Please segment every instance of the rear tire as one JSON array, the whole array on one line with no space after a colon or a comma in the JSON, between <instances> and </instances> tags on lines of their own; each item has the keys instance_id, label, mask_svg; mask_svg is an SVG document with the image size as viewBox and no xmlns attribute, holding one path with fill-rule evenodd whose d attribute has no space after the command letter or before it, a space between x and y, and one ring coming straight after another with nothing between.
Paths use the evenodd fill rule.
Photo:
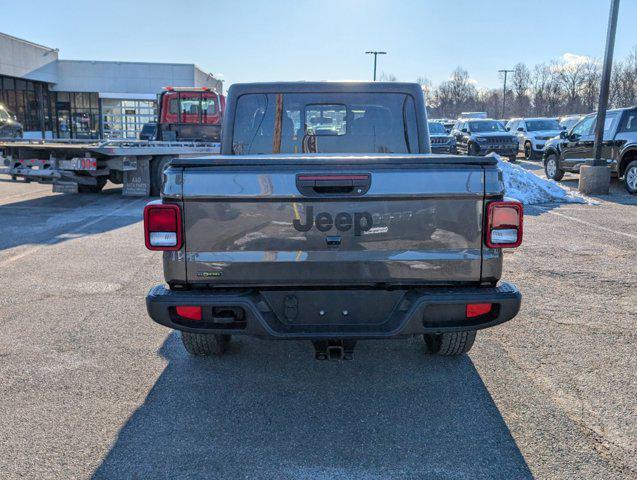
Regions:
<instances>
[{"instance_id":1,"label":"rear tire","mask_svg":"<svg viewBox=\"0 0 637 480\"><path fill-rule=\"evenodd\" d=\"M524 145L524 155L525 159L529 160L533 160L535 157L535 155L533 151L532 146L530 142L526 142Z\"/></svg>"},{"instance_id":2,"label":"rear tire","mask_svg":"<svg viewBox=\"0 0 637 480\"><path fill-rule=\"evenodd\" d=\"M107 178L104 176L96 177L97 185L88 185L78 184L78 193L98 193L102 191L107 182Z\"/></svg>"},{"instance_id":3,"label":"rear tire","mask_svg":"<svg viewBox=\"0 0 637 480\"><path fill-rule=\"evenodd\" d=\"M465 354L469 352L473 345L476 337L476 330L471 331L466 331L437 334L425 334L423 335L426 346L427 353L448 356L456 356Z\"/></svg>"},{"instance_id":4,"label":"rear tire","mask_svg":"<svg viewBox=\"0 0 637 480\"><path fill-rule=\"evenodd\" d=\"M565 172L559 167L559 163L556 155L552 153L548 155L544 163L544 168L547 179L548 178L555 181L560 181L563 177Z\"/></svg>"},{"instance_id":5,"label":"rear tire","mask_svg":"<svg viewBox=\"0 0 637 480\"><path fill-rule=\"evenodd\" d=\"M205 334L194 333L182 331L181 334L182 343L189 354L197 356L222 356L226 350L231 338L231 335Z\"/></svg>"},{"instance_id":6,"label":"rear tire","mask_svg":"<svg viewBox=\"0 0 637 480\"><path fill-rule=\"evenodd\" d=\"M467 155L474 156L478 156L478 147L473 143L469 143L467 149Z\"/></svg>"},{"instance_id":7,"label":"rear tire","mask_svg":"<svg viewBox=\"0 0 637 480\"><path fill-rule=\"evenodd\" d=\"M150 171L150 196L159 196L161 192L163 181L163 172L167 167L171 159L172 158L166 157L159 157L151 160Z\"/></svg>"},{"instance_id":8,"label":"rear tire","mask_svg":"<svg viewBox=\"0 0 637 480\"><path fill-rule=\"evenodd\" d=\"M627 191L631 194L637 194L637 159L628 164L624 173L624 177L625 187Z\"/></svg>"}]
</instances>

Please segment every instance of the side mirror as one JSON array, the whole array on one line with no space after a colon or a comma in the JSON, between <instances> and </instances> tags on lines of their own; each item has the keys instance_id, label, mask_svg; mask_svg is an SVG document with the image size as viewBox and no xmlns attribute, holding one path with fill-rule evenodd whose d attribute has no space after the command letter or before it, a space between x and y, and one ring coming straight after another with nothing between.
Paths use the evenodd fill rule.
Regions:
<instances>
[{"instance_id":1,"label":"side mirror","mask_svg":"<svg viewBox=\"0 0 637 480\"><path fill-rule=\"evenodd\" d=\"M524 127L518 127L517 130L519 132L524 132Z\"/></svg>"},{"instance_id":2,"label":"side mirror","mask_svg":"<svg viewBox=\"0 0 637 480\"><path fill-rule=\"evenodd\" d=\"M468 129L467 128L463 128L461 131L464 133L468 133Z\"/></svg>"},{"instance_id":3,"label":"side mirror","mask_svg":"<svg viewBox=\"0 0 637 480\"><path fill-rule=\"evenodd\" d=\"M448 129L445 129L447 134L448 134L452 131L451 130L447 128Z\"/></svg>"},{"instance_id":4,"label":"side mirror","mask_svg":"<svg viewBox=\"0 0 637 480\"><path fill-rule=\"evenodd\" d=\"M567 133L565 130L565 129L560 132L559 137L562 139L566 139L567 137Z\"/></svg>"},{"instance_id":5,"label":"side mirror","mask_svg":"<svg viewBox=\"0 0 637 480\"><path fill-rule=\"evenodd\" d=\"M566 131L566 126L562 125L561 128L562 130Z\"/></svg>"},{"instance_id":6,"label":"side mirror","mask_svg":"<svg viewBox=\"0 0 637 480\"><path fill-rule=\"evenodd\" d=\"M505 127L506 132L507 131L510 131L510 127Z\"/></svg>"}]
</instances>

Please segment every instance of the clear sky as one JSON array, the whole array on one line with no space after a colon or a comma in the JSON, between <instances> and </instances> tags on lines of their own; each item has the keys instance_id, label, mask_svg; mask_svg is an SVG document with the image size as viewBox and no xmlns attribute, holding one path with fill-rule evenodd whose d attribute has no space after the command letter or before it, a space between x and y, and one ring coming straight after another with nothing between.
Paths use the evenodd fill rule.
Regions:
<instances>
[{"instance_id":1,"label":"clear sky","mask_svg":"<svg viewBox=\"0 0 637 480\"><path fill-rule=\"evenodd\" d=\"M372 58L362 53L367 50L386 50L389 54L379 58L379 72L391 73L403 81L415 81L418 76L428 77L435 85L446 79L457 65L463 66L480 87L496 87L502 84L497 71L523 61L530 65L571 54L601 58L603 54L610 0L454 0L450 1L416 0L335 0L305 1L301 0L263 1L164 0L142 1L129 0L75 1L14 0L3 3L0 12L0 31L60 50L60 58L73 59L171 62L195 63L209 72L222 74L226 84L249 81L371 79ZM624 57L637 42L637 0L621 0L615 57Z\"/></svg>"}]
</instances>

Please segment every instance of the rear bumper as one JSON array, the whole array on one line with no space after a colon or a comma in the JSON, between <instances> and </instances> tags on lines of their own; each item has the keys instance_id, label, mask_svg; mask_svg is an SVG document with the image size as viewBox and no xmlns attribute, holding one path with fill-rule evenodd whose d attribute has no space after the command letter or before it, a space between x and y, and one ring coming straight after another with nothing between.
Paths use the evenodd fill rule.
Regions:
<instances>
[{"instance_id":1,"label":"rear bumper","mask_svg":"<svg viewBox=\"0 0 637 480\"><path fill-rule=\"evenodd\" d=\"M174 329L199 333L240 334L284 339L386 338L410 336L427 333L440 333L487 328L507 321L515 317L521 305L521 294L514 285L501 283L496 287L436 287L398 291L320 290L261 291L254 289L237 292L201 290L181 291L170 290L163 285L152 287L146 298L148 313L155 322ZM185 321L176 314L175 306L202 306L203 317L201 321ZM469 303L492 303L493 307L489 313L477 318L465 319L465 306ZM370 302L370 298L377 298L378 305ZM379 317L378 311L386 312Z\"/></svg>"}]
</instances>

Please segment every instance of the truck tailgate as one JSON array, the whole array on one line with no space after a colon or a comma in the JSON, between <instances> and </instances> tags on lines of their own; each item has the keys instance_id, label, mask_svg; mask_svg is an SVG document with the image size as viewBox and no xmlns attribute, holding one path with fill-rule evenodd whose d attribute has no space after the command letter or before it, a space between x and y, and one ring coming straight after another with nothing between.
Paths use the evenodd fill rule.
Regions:
<instances>
[{"instance_id":1,"label":"truck tailgate","mask_svg":"<svg viewBox=\"0 0 637 480\"><path fill-rule=\"evenodd\" d=\"M485 166L492 160L475 161L419 156L415 158L307 158L279 159L274 158L217 157L214 163L177 161L173 168L181 173L187 283L201 283L225 286L262 286L417 285L479 282L481 276L483 207L485 191Z\"/></svg>"}]
</instances>

